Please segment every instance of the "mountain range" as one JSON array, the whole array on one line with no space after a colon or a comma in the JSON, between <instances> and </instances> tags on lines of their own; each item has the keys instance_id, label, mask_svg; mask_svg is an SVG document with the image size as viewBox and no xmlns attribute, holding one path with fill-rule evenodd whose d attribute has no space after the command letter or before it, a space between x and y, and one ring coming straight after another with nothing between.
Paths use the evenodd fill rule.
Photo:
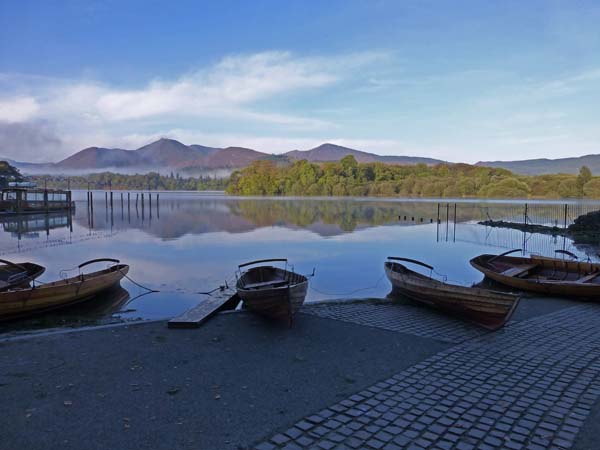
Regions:
<instances>
[{"instance_id":1,"label":"mountain range","mask_svg":"<svg viewBox=\"0 0 600 450\"><path fill-rule=\"evenodd\" d=\"M125 173L144 173L155 171L164 174L176 172L189 176L205 175L228 176L233 170L245 167L256 160L268 159L284 163L305 159L312 162L338 161L347 155L353 155L358 162L383 162L388 164L409 165L421 163L432 165L444 162L438 159L416 156L384 156L329 143L325 143L309 150L295 150L276 155L241 147L218 148L199 145L186 145L176 140L163 138L135 150L94 147L86 148L56 163L35 163L21 162L5 159L26 174L81 174L106 171ZM516 161L480 161L476 165L509 169L517 174L534 175L556 173L577 173L582 165L587 165L594 174L600 174L600 155L588 155L580 157L553 159L536 159Z\"/></svg>"},{"instance_id":2,"label":"mountain range","mask_svg":"<svg viewBox=\"0 0 600 450\"><path fill-rule=\"evenodd\" d=\"M328 143L305 151L295 150L279 155L275 155L241 147L216 148L199 145L186 145L176 140L164 138L134 150L94 147L86 148L56 163L45 163L39 164L7 160L26 174L68 174L107 171L130 173L141 173L156 171L161 173L178 172L189 175L212 173L225 175L233 170L245 167L256 160L267 159L284 162L304 159L315 162L337 161L347 155L353 155L360 162L383 162L391 164L435 164L443 162L437 159L408 156L383 156Z\"/></svg>"},{"instance_id":3,"label":"mountain range","mask_svg":"<svg viewBox=\"0 0 600 450\"><path fill-rule=\"evenodd\" d=\"M516 173L526 175L535 175L561 173L572 174L578 173L581 167L585 165L591 170L593 174L600 174L600 155L595 154L577 157L554 159L536 159L513 161L483 161L476 163L476 165L500 168L504 168Z\"/></svg>"}]
</instances>

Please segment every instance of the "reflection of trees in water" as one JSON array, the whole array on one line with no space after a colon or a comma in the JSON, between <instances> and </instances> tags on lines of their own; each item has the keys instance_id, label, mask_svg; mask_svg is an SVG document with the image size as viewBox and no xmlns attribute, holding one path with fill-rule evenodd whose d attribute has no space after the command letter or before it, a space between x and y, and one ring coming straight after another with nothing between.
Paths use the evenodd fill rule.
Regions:
<instances>
[{"instance_id":1,"label":"reflection of trees in water","mask_svg":"<svg viewBox=\"0 0 600 450\"><path fill-rule=\"evenodd\" d=\"M374 226L397 223L401 210L398 204L389 202L360 202L344 200L278 200L274 201L256 200L241 200L241 201L229 203L231 212L244 218L259 227L275 225L279 224L304 228L317 224L335 225L345 232L352 231L361 226Z\"/></svg>"},{"instance_id":2,"label":"reflection of trees in water","mask_svg":"<svg viewBox=\"0 0 600 450\"><path fill-rule=\"evenodd\" d=\"M149 210L131 208L121 212L119 205L114 208L114 217L109 217L104 208L104 202L97 202L94 211L94 229L111 228L139 228L162 238L176 238L186 234L198 234L220 231L235 233L246 232L258 228L278 225L291 227L308 228L317 233L327 235L352 231L356 229L391 224L416 224L434 222L438 216L438 202L332 199L289 199L179 198L160 200L160 211L153 207L153 216L149 217ZM524 204L457 203L456 221L461 222L485 220L489 218L509 220L523 220ZM528 215L530 223L554 223L558 220L561 226L564 220L564 204L553 204L549 205L529 204ZM439 202L439 217L442 222L455 220L454 203ZM84 202L78 209L76 221L87 228L88 222L86 207ZM577 205L569 205L569 221L583 208Z\"/></svg>"}]
</instances>

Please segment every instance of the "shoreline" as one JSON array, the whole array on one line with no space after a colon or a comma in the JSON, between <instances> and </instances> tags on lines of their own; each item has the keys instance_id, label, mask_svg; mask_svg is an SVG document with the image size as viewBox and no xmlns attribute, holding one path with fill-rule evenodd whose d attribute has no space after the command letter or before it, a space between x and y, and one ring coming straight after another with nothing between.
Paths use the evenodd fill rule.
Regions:
<instances>
[{"instance_id":1,"label":"shoreline","mask_svg":"<svg viewBox=\"0 0 600 450\"><path fill-rule=\"evenodd\" d=\"M178 194L241 200L247 199L252 200L303 200L336 201L344 200L361 201L376 201L416 203L420 202L429 203L463 203L467 204L478 203L505 204L559 204L564 205L565 203L570 205L577 204L597 204L600 208L600 199L572 198L559 198L555 199L535 198L497 198L475 197L464 198L426 197L350 196L269 196L245 195L227 194L226 191L211 191L151 190L139 189L121 190L113 189L112 193L127 192L133 193L170 194ZM102 189L91 189L92 192L97 193L109 192L108 190ZM72 189L73 192L82 193L87 192L87 189ZM82 198L77 201L86 201Z\"/></svg>"}]
</instances>

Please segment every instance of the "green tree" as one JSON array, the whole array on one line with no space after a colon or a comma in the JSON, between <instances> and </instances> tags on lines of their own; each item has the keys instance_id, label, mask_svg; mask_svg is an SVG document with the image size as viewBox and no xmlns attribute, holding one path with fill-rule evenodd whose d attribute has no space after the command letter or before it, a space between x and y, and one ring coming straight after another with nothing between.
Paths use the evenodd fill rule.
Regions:
<instances>
[{"instance_id":1,"label":"green tree","mask_svg":"<svg viewBox=\"0 0 600 450\"><path fill-rule=\"evenodd\" d=\"M583 189L585 184L589 182L592 178L592 173L590 169L586 166L585 165L580 168L580 169L579 173L577 177L577 186L579 193L579 195L583 195L584 193Z\"/></svg>"}]
</instances>

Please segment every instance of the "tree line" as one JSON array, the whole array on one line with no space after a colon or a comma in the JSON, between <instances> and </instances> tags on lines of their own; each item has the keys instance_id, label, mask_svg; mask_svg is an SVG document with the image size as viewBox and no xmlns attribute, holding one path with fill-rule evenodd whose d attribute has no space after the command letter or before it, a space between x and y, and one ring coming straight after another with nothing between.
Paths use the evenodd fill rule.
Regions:
<instances>
[{"instance_id":1,"label":"tree line","mask_svg":"<svg viewBox=\"0 0 600 450\"><path fill-rule=\"evenodd\" d=\"M432 166L421 164L406 166L381 163L358 163L353 155L348 155L337 162L315 163L302 160L286 166L277 165L271 161L259 160L231 175L227 188L228 193L238 195L274 195L333 196L382 196L458 198L464 197L485 198L600 198L600 177L594 177L587 167L582 167L578 175L558 174L533 176L517 175L505 169L463 164L440 164Z\"/></svg>"},{"instance_id":2,"label":"tree line","mask_svg":"<svg viewBox=\"0 0 600 450\"><path fill-rule=\"evenodd\" d=\"M80 176L56 176L40 175L27 177L41 187L46 185L48 188L65 189L69 184L72 189L95 189L136 190L186 190L191 191L214 190L224 190L227 185L228 179L205 177L182 177L178 174L171 173L168 177L155 172L144 174L135 174L131 175L108 172L103 172Z\"/></svg>"}]
</instances>

